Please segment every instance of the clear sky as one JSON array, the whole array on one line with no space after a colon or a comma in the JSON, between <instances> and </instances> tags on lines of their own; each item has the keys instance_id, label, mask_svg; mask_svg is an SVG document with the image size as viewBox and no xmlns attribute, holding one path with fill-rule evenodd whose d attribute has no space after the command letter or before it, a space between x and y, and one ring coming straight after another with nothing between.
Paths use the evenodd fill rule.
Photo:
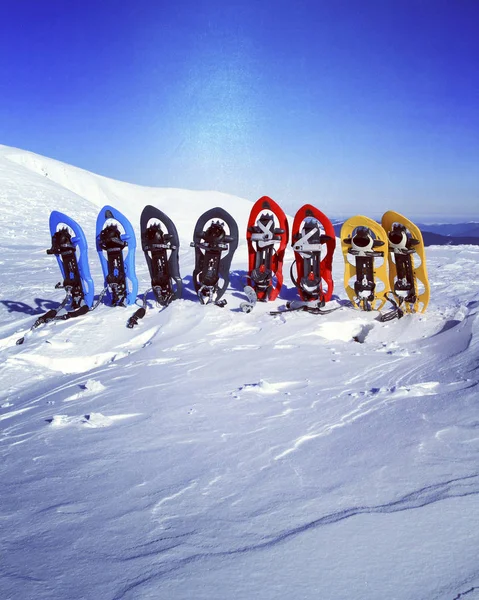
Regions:
<instances>
[{"instance_id":1,"label":"clear sky","mask_svg":"<svg viewBox=\"0 0 479 600\"><path fill-rule=\"evenodd\" d=\"M270 195L291 212L308 201L330 215L379 214L389 208L413 216L438 214L479 217L479 0L145 0L1 0L0 5L0 142L43 154L110 177L147 185L219 190L255 200L262 195Z\"/></svg>"}]
</instances>

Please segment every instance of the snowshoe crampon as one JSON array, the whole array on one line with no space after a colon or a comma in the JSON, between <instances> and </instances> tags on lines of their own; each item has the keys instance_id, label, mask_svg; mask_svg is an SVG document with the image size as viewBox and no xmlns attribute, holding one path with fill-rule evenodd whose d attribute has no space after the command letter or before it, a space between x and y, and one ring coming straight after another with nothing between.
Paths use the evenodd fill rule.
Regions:
<instances>
[{"instance_id":1,"label":"snowshoe crampon","mask_svg":"<svg viewBox=\"0 0 479 600\"><path fill-rule=\"evenodd\" d=\"M70 297L71 308L76 310L83 305L91 307L93 303L94 293L94 284L90 274L88 259L88 248L84 232L78 223L66 215L57 211L53 211L50 216L49 224L52 241L52 247L47 250L47 254L55 254L63 279L62 284L56 287L62 287L66 290Z\"/></svg>"},{"instance_id":2,"label":"snowshoe crampon","mask_svg":"<svg viewBox=\"0 0 479 600\"><path fill-rule=\"evenodd\" d=\"M249 261L248 265L249 269L248 279L251 286L255 290L257 299L261 301L274 300L280 292L283 281L283 275L282 270L285 250L289 237L289 227L286 215L276 202L265 195L253 205L248 222L247 231L247 240Z\"/></svg>"},{"instance_id":3,"label":"snowshoe crampon","mask_svg":"<svg viewBox=\"0 0 479 600\"><path fill-rule=\"evenodd\" d=\"M311 205L307 204L298 210L294 218L291 241L294 252L295 259L291 267L290 273L292 281L297 288L300 298L304 301L318 301L323 304L331 299L333 291L332 263L336 242L335 232L331 221L320 211ZM293 274L296 266L296 276Z\"/></svg>"},{"instance_id":4,"label":"snowshoe crampon","mask_svg":"<svg viewBox=\"0 0 479 600\"><path fill-rule=\"evenodd\" d=\"M399 213L392 211L387 211L382 218L382 226L387 235L389 251L388 255L389 269L389 279L390 287L400 308L406 312L425 312L429 301L430 289L426 267L426 261L424 244L421 232L417 226Z\"/></svg>"},{"instance_id":5,"label":"snowshoe crampon","mask_svg":"<svg viewBox=\"0 0 479 600\"><path fill-rule=\"evenodd\" d=\"M99 255L104 276L104 285L108 302L112 306L123 306L133 304L136 300L138 289L138 283L135 271L135 259L136 239L131 223L121 212L108 205L102 208L98 216L96 226L96 247Z\"/></svg>"},{"instance_id":6,"label":"snowshoe crampon","mask_svg":"<svg viewBox=\"0 0 479 600\"><path fill-rule=\"evenodd\" d=\"M356 216L347 220L343 225L341 231L341 243L345 263L344 284L346 292L353 305L357 308L365 310L380 310L386 301L389 288L387 265L387 255L388 249L386 233L380 225L368 217Z\"/></svg>"},{"instance_id":7,"label":"snowshoe crampon","mask_svg":"<svg viewBox=\"0 0 479 600\"><path fill-rule=\"evenodd\" d=\"M229 284L229 272L233 256L238 244L238 227L233 217L222 208L216 207L204 213L198 220L195 227L191 246L195 248L195 266L193 274L193 281L196 292L202 304L217 303L225 292Z\"/></svg>"}]
</instances>

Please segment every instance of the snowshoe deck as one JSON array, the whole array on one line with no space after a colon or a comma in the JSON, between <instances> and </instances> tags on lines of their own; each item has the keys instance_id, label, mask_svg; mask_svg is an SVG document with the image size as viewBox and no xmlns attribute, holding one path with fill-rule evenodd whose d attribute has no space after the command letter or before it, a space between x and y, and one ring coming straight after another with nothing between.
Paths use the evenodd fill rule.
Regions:
<instances>
[{"instance_id":1,"label":"snowshoe deck","mask_svg":"<svg viewBox=\"0 0 479 600\"><path fill-rule=\"evenodd\" d=\"M99 213L96 225L96 247L99 255L104 277L104 284L108 301L111 306L121 306L133 304L136 300L138 289L138 282L135 272L135 258L136 240L133 228L128 219L119 211L106 204Z\"/></svg>"},{"instance_id":2,"label":"snowshoe deck","mask_svg":"<svg viewBox=\"0 0 479 600\"><path fill-rule=\"evenodd\" d=\"M397 299L399 306L406 312L424 312L428 305L430 294L430 288L426 266L425 248L421 232L417 226L404 216L394 211L387 211L382 218L382 226L387 235L389 246L388 260L389 264L389 279L390 287Z\"/></svg>"},{"instance_id":3,"label":"snowshoe deck","mask_svg":"<svg viewBox=\"0 0 479 600\"><path fill-rule=\"evenodd\" d=\"M365 310L380 310L387 300L386 294L389 290L389 285L387 267L387 254L388 250L386 233L378 223L365 216L356 216L347 220L343 225L341 231L341 245L345 263L344 284L346 292L353 305L357 308Z\"/></svg>"},{"instance_id":4,"label":"snowshoe deck","mask_svg":"<svg viewBox=\"0 0 479 600\"><path fill-rule=\"evenodd\" d=\"M253 205L248 222L247 231L247 238L249 261L249 273L248 278L251 286L255 291L258 301L275 300L281 289L283 281L283 275L282 270L285 250L289 237L289 226L286 215L276 202L264 195Z\"/></svg>"},{"instance_id":5,"label":"snowshoe deck","mask_svg":"<svg viewBox=\"0 0 479 600\"><path fill-rule=\"evenodd\" d=\"M180 244L177 230L172 220L164 212L148 204L142 211L140 219L141 242L150 274L152 288L157 302L162 306L166 306L172 301L182 297L183 283L180 275L179 264L179 248Z\"/></svg>"},{"instance_id":6,"label":"snowshoe deck","mask_svg":"<svg viewBox=\"0 0 479 600\"><path fill-rule=\"evenodd\" d=\"M291 267L291 278L298 291L300 298L305 301L312 301L319 300L324 303L330 300L333 292L332 263L336 242L335 232L331 221L319 210L310 204L306 204L297 211L294 219L292 233L292 243L295 259ZM294 266L296 266L296 278L293 273ZM327 287L323 290L323 282Z\"/></svg>"},{"instance_id":7,"label":"snowshoe deck","mask_svg":"<svg viewBox=\"0 0 479 600\"><path fill-rule=\"evenodd\" d=\"M193 274L193 280L196 293L203 304L216 303L222 306L225 302L218 303L229 285L229 272L233 256L238 244L238 227L232 216L222 208L216 207L205 212L198 220L195 227L191 246L195 248L195 266Z\"/></svg>"}]
</instances>

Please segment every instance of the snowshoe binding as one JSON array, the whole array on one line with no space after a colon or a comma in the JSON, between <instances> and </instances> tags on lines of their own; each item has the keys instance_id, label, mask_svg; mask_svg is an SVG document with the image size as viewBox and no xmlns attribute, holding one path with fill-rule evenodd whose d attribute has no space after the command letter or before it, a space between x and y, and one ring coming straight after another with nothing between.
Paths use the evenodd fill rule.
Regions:
<instances>
[{"instance_id":1,"label":"snowshoe binding","mask_svg":"<svg viewBox=\"0 0 479 600\"><path fill-rule=\"evenodd\" d=\"M331 299L333 291L332 262L336 243L336 239L332 223L323 213L311 205L306 204L297 211L293 224L292 237L292 243L295 259L291 267L290 273L292 281L297 288L301 300L308 302L318 302L322 306ZM294 273L294 267L296 267L296 277ZM322 289L325 282L326 289Z\"/></svg>"},{"instance_id":2,"label":"snowshoe binding","mask_svg":"<svg viewBox=\"0 0 479 600\"><path fill-rule=\"evenodd\" d=\"M227 302L221 299L229 284L229 272L233 256L238 244L238 227L233 217L222 208L216 207L204 213L198 220L194 229L193 240L190 245L195 248L195 266L193 274L193 279L195 290L202 304L214 303L223 307Z\"/></svg>"},{"instance_id":3,"label":"snowshoe binding","mask_svg":"<svg viewBox=\"0 0 479 600\"><path fill-rule=\"evenodd\" d=\"M275 300L281 289L283 281L283 275L282 270L285 250L289 236L289 227L286 215L276 202L265 195L253 205L248 222L247 231L247 238L249 261L249 271L248 278L251 286L254 290L259 301Z\"/></svg>"},{"instance_id":4,"label":"snowshoe binding","mask_svg":"<svg viewBox=\"0 0 479 600\"><path fill-rule=\"evenodd\" d=\"M104 277L104 285L108 302L112 306L123 306L133 304L136 300L138 289L138 282L135 272L135 259L136 239L131 223L121 212L108 205L102 208L98 216L96 226L96 247L99 255Z\"/></svg>"},{"instance_id":5,"label":"snowshoe binding","mask_svg":"<svg viewBox=\"0 0 479 600\"><path fill-rule=\"evenodd\" d=\"M373 220L363 216L358 216L348 219L343 225L341 231L342 250L345 263L344 283L346 292L354 307L367 311L380 309L386 301L389 288L386 257L387 247L387 237L383 228Z\"/></svg>"},{"instance_id":6,"label":"snowshoe binding","mask_svg":"<svg viewBox=\"0 0 479 600\"><path fill-rule=\"evenodd\" d=\"M425 312L429 301L430 289L427 273L424 244L421 232L416 225L400 214L393 211L387 211L382 218L382 226L387 235L389 250L388 258L389 266L389 279L390 287L395 296L398 306L407 313L418 312Z\"/></svg>"}]
</instances>

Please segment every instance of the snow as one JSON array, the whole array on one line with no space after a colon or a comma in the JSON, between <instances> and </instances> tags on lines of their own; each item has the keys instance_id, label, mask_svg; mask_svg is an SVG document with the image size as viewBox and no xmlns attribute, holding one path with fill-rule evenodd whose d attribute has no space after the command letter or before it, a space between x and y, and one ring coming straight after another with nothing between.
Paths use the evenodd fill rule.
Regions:
<instances>
[{"instance_id":1,"label":"snow","mask_svg":"<svg viewBox=\"0 0 479 600\"><path fill-rule=\"evenodd\" d=\"M323 316L300 313L272 317L268 311L297 296L286 274L282 297L269 305L258 303L250 315L239 310L247 257L244 239L236 252L226 308L199 305L192 291L193 250L189 247L195 221L207 209L220 205L235 217L243 233L252 202L214 192L145 188L110 180L22 150L0 146L1 255L0 348L1 557L0 596L1 600L160 599L288 599L446 600L479 598L479 474L478 365L479 249L475 246L427 248L432 301L427 313L385 323L349 307L342 285L343 261L339 251L334 259L335 302L341 309ZM101 306L88 316L38 328L21 346L14 345L38 315L61 302L63 292L53 289L59 278L57 262L44 251L50 244L47 219L51 210L61 210L80 222L89 240L91 273L100 292L100 268L93 244L97 210L108 202L132 220L138 235L139 214L146 203L156 205L175 221L181 237L180 264L186 295L161 312L152 307L135 330L124 326L134 310ZM136 261L142 291L148 286L147 266L140 251ZM293 255L288 251L285 272Z\"/></svg>"}]
</instances>

